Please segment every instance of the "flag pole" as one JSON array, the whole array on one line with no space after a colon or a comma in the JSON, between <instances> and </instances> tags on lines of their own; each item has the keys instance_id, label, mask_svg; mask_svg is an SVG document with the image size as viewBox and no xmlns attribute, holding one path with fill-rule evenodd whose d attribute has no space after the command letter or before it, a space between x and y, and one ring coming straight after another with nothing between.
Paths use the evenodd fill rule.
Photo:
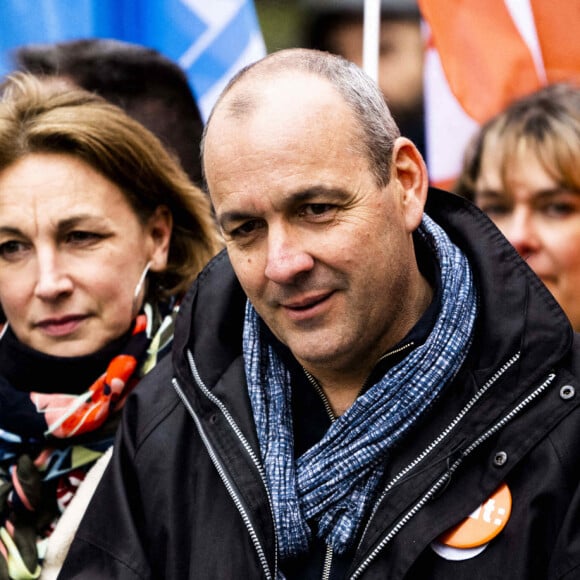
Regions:
<instances>
[{"instance_id":1,"label":"flag pole","mask_svg":"<svg viewBox=\"0 0 580 580\"><path fill-rule=\"evenodd\" d=\"M378 82L379 38L380 33L381 11L381 0L365 0L364 5L363 36L363 70L376 82Z\"/></svg>"}]
</instances>

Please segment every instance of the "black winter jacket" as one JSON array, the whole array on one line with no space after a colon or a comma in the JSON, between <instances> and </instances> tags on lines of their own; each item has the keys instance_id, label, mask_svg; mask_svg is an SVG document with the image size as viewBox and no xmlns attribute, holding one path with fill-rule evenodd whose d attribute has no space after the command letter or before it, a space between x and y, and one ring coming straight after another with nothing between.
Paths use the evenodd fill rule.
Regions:
<instances>
[{"instance_id":1,"label":"black winter jacket","mask_svg":"<svg viewBox=\"0 0 580 580\"><path fill-rule=\"evenodd\" d=\"M469 259L479 291L480 302L476 336L462 370L446 388L434 408L390 458L385 485L346 576L365 579L544 580L580 578L580 363L578 342L565 316L544 286L486 217L465 200L434 190L429 195L426 212L444 228ZM86 514L59 579L229 579L276 578L280 571L271 511L244 376L241 337L245 297L234 276L226 254L222 253L205 268L182 306L172 353L143 381L127 403L113 458ZM449 561L436 554L430 546L440 535L472 513L505 481L514 499L508 524L479 555L462 561ZM313 557L305 577L322 578L322 563Z\"/></svg>"}]
</instances>

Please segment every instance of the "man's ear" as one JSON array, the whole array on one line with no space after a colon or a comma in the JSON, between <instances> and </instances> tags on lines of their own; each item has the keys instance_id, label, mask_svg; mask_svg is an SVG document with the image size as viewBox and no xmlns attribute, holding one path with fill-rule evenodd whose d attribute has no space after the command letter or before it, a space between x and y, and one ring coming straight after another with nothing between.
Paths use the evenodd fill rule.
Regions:
<instances>
[{"instance_id":1,"label":"man's ear","mask_svg":"<svg viewBox=\"0 0 580 580\"><path fill-rule=\"evenodd\" d=\"M402 189L402 201L408 232L416 231L421 221L428 191L428 177L426 165L416 146L408 138L400 137L395 140L392 159L391 178L397 182Z\"/></svg>"},{"instance_id":2,"label":"man's ear","mask_svg":"<svg viewBox=\"0 0 580 580\"><path fill-rule=\"evenodd\" d=\"M147 225L151 247L151 253L150 258L152 271L163 271L167 265L173 223L172 214L167 206L162 205L157 207L155 211L149 219Z\"/></svg>"}]
</instances>

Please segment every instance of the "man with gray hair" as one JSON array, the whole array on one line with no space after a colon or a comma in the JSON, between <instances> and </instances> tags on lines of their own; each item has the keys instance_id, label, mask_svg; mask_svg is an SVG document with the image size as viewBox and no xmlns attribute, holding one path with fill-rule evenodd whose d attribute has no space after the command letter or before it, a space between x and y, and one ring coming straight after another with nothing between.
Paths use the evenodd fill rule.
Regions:
<instances>
[{"instance_id":1,"label":"man with gray hair","mask_svg":"<svg viewBox=\"0 0 580 580\"><path fill-rule=\"evenodd\" d=\"M544 579L569 578L580 565L577 542L580 418L578 345L567 318L547 290L488 219L466 200L429 188L425 164L414 143L399 134L379 89L357 66L340 57L304 48L276 52L240 72L226 87L207 124L202 144L204 173L227 249L207 266L181 306L172 357L145 378L128 401L112 462L82 523L60 578L98 579L364 578L473 580L477 578Z\"/></svg>"}]
</instances>

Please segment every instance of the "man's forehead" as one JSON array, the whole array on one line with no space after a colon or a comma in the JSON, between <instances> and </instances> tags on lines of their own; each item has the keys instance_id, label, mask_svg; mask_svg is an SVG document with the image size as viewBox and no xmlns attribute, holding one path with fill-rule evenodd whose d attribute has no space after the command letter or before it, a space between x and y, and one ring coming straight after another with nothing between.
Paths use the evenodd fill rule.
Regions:
<instances>
[{"instance_id":1,"label":"man's forehead","mask_svg":"<svg viewBox=\"0 0 580 580\"><path fill-rule=\"evenodd\" d=\"M303 150L297 145L310 143L326 147L325 140L336 140L338 134L349 134L353 136L358 130L355 116L346 108L346 104L335 94L322 91L306 91L291 82L287 87L278 86L279 91L256 96L256 100L251 103L246 100L238 102L235 111L225 108L216 114L213 125L208 128L208 140L206 153L211 152L219 157L257 149L280 152L287 150Z\"/></svg>"},{"instance_id":2,"label":"man's forehead","mask_svg":"<svg viewBox=\"0 0 580 580\"><path fill-rule=\"evenodd\" d=\"M266 75L255 75L238 83L224 98L216 109L214 115L223 119L246 120L257 114L276 113L277 109L287 110L290 105L298 103L304 107L314 107L321 102L341 100L339 93L328 80L309 72L298 70L285 70Z\"/></svg>"}]
</instances>

